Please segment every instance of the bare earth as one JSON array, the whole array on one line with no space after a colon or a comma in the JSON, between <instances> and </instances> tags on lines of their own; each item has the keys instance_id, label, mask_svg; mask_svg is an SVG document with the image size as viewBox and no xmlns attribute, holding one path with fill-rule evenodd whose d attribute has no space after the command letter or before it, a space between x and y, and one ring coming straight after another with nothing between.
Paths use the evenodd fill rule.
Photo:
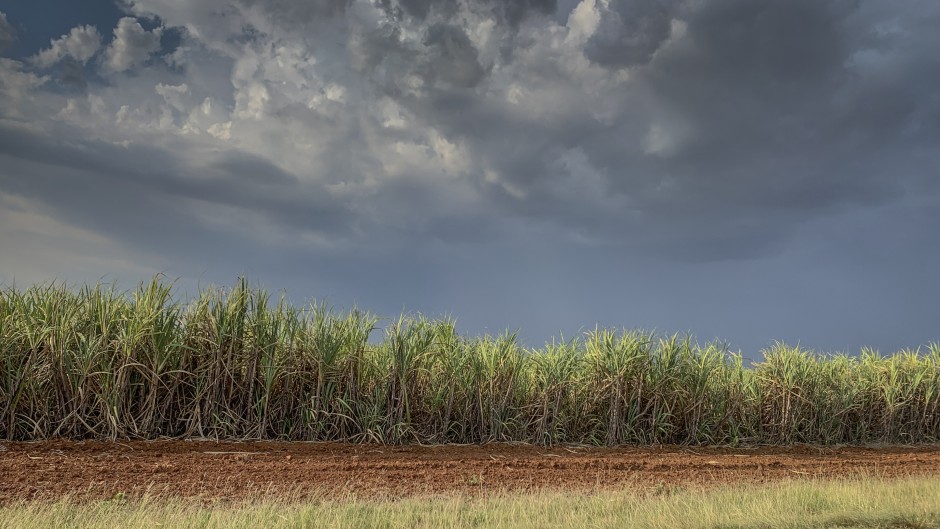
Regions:
<instances>
[{"instance_id":1,"label":"bare earth","mask_svg":"<svg viewBox=\"0 0 940 529\"><path fill-rule=\"evenodd\" d=\"M736 483L764 483L783 479L867 475L886 477L935 474L940 481L940 446L865 448L828 448L812 447L733 449L675 447L610 449L516 445L401 447L335 444L267 442L239 443L200 441L108 442L75 442L56 441L39 443L0 442L0 505L19 500L71 498L75 500L108 499L120 494L133 497L146 493L188 498L239 500L275 494L297 497L344 497L352 494L361 498L446 494L478 495L491 492L545 489L584 490L627 487L641 491L671 486L706 487Z\"/></svg>"}]
</instances>

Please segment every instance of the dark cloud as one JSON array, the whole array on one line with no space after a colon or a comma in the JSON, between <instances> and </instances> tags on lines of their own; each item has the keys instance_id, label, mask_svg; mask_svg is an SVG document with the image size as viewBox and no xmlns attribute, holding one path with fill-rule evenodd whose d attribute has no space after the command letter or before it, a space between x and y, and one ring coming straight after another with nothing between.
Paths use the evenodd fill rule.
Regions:
<instances>
[{"instance_id":1,"label":"dark cloud","mask_svg":"<svg viewBox=\"0 0 940 529\"><path fill-rule=\"evenodd\" d=\"M210 166L215 170L219 171L217 184L221 184L227 181L232 180L250 185L269 187L295 186L299 183L297 177L286 172L264 158L239 152L235 152L215 161Z\"/></svg>"},{"instance_id":2,"label":"dark cloud","mask_svg":"<svg viewBox=\"0 0 940 529\"><path fill-rule=\"evenodd\" d=\"M903 86L917 79L913 86L927 87L922 75L940 83L940 69L912 69L889 81L893 89L867 93L850 63L859 53L857 3L786 2L773 4L722 0L700 4L697 9L683 10L685 36L652 59L646 51L633 74L640 89L624 92L624 101L646 104L649 110L626 114L613 126L586 118L531 137L512 135L513 143L486 142L514 128L496 113L479 134L485 152L516 185L541 199L512 207L541 216L562 217L592 233L606 229L631 241L643 240L652 225L658 233L647 242L672 257L727 259L775 253L809 217L834 214L854 206L872 206L902 200L913 182L937 177L936 171L910 164L911 126L937 111L927 92ZM573 140L606 177L610 191L636 206L632 213L613 221L582 215L576 196L553 189L559 166L546 166L552 152ZM668 34L662 32L647 49L659 49ZM603 66L620 67L628 63L610 56ZM649 140L658 133L666 144L659 150ZM664 3L650 8L664 21ZM625 3L611 5L626 15ZM460 122L454 129L476 130ZM434 116L448 116L435 108Z\"/></svg>"},{"instance_id":3,"label":"dark cloud","mask_svg":"<svg viewBox=\"0 0 940 529\"><path fill-rule=\"evenodd\" d=\"M169 202L181 201L175 210L188 203L198 210L199 204L227 207L252 212L275 224L297 232L321 233L336 237L348 236L354 226L350 212L342 202L332 198L323 186L310 183L302 184L268 160L243 153L219 153L203 168L190 168L174 159L170 150L140 144L127 148L100 142L87 142L77 147L73 141L62 141L0 126L0 154L44 164L50 168L46 173L25 179L0 174L1 189L42 201L54 198L53 206L68 219L82 218L81 224L92 225L97 230L114 233L122 240L148 222L165 223L163 215L154 211L148 216L145 209L136 210L139 221L131 225L114 221L123 213L130 215L140 204L149 203L155 209ZM122 205L110 215L102 216L101 211L110 200ZM68 179L68 190L62 185Z\"/></svg>"},{"instance_id":4,"label":"dark cloud","mask_svg":"<svg viewBox=\"0 0 940 529\"><path fill-rule=\"evenodd\" d=\"M302 1L294 0L238 0L242 5L259 9L280 25L288 27L295 27L299 25L309 25L344 14L353 0L306 0Z\"/></svg>"},{"instance_id":5,"label":"dark cloud","mask_svg":"<svg viewBox=\"0 0 940 529\"><path fill-rule=\"evenodd\" d=\"M351 51L354 67L370 77L384 93L400 97L417 90L423 92L428 88L447 91L471 88L480 83L487 73L479 59L479 53L463 29L449 24L434 24L426 29L423 40L419 43L408 43L403 41L400 28L392 25L384 25L361 36L356 43L355 49ZM414 86L412 80L415 76L421 80L421 86Z\"/></svg>"},{"instance_id":6,"label":"dark cloud","mask_svg":"<svg viewBox=\"0 0 940 529\"><path fill-rule=\"evenodd\" d=\"M426 19L433 5L450 7L452 11L457 2L443 2L432 0L379 0L378 2L389 16L395 20L399 20L406 15L422 20Z\"/></svg>"},{"instance_id":7,"label":"dark cloud","mask_svg":"<svg viewBox=\"0 0 940 529\"><path fill-rule=\"evenodd\" d=\"M625 67L646 64L670 35L672 21L681 4L681 0L611 0L608 6L601 9L599 26L588 42L584 54L591 60L602 65L612 67Z\"/></svg>"},{"instance_id":8,"label":"dark cloud","mask_svg":"<svg viewBox=\"0 0 940 529\"><path fill-rule=\"evenodd\" d=\"M151 14L178 37L171 50L155 41L127 65L135 75L109 77L98 71L106 55L62 41L47 70L0 59L0 203L34 204L44 215L111 240L130 262L179 267L187 276L246 272L391 313L405 306L430 312L456 310L473 330L520 325L536 340L569 325L603 323L694 330L759 346L774 338L803 339L805 344L899 343L899 336L922 342L934 331L936 288L932 270L940 264L936 229L940 199L940 103L935 88L940 85L940 6L879 0L758 2L752 0L563 2L527 0L518 2L401 0L326 2L297 0L185 3L168 0L138 0L132 12Z\"/></svg>"},{"instance_id":9,"label":"dark cloud","mask_svg":"<svg viewBox=\"0 0 940 529\"><path fill-rule=\"evenodd\" d=\"M729 0L706 3L688 16L686 43L664 52L641 73L657 103L681 120L690 133L675 155L648 165L650 172L673 179L683 208L697 202L734 207L749 206L792 212L794 216L825 212L846 203L876 204L898 199L904 193L904 180L918 177L916 170L899 178L898 168L907 166L906 138L900 137L898 127L912 117L919 97L911 98L903 94L876 100L858 92L858 74L849 65L858 52L856 37L849 32L852 17L857 11L854 3L793 2L768 4ZM845 127L845 120L860 121L871 115L887 114L898 123ZM607 149L593 152L616 161L619 147L611 144Z\"/></svg>"},{"instance_id":10,"label":"dark cloud","mask_svg":"<svg viewBox=\"0 0 940 529\"><path fill-rule=\"evenodd\" d=\"M549 15L555 12L558 6L556 0L505 0L501 1L496 1L494 8L509 25L516 26L531 14L536 14Z\"/></svg>"},{"instance_id":11,"label":"dark cloud","mask_svg":"<svg viewBox=\"0 0 940 529\"><path fill-rule=\"evenodd\" d=\"M485 72L478 59L478 53L473 44L461 28L451 25L437 24L428 28L424 43L430 51L427 56L426 72L425 77L430 80L439 82L455 87L473 87L483 79Z\"/></svg>"},{"instance_id":12,"label":"dark cloud","mask_svg":"<svg viewBox=\"0 0 940 529\"><path fill-rule=\"evenodd\" d=\"M512 27L518 26L525 18L536 14L549 15L555 12L558 6L556 0L472 0L468 2L472 10L489 11L499 23L506 24ZM451 20L460 10L460 2L456 0L378 0L378 4L394 19L399 19L405 15L421 20L426 20L431 13L446 20Z\"/></svg>"},{"instance_id":13,"label":"dark cloud","mask_svg":"<svg viewBox=\"0 0 940 529\"><path fill-rule=\"evenodd\" d=\"M59 80L61 84L67 87L82 91L86 90L87 83L84 66L80 62L69 57L63 60L60 66Z\"/></svg>"},{"instance_id":14,"label":"dark cloud","mask_svg":"<svg viewBox=\"0 0 940 529\"><path fill-rule=\"evenodd\" d=\"M401 28L391 24L383 24L376 28L369 28L350 36L351 44L348 51L351 66L364 75L369 76L372 81L384 86L385 90L392 90L399 80L404 77L412 66L416 51L407 47L402 41Z\"/></svg>"}]
</instances>

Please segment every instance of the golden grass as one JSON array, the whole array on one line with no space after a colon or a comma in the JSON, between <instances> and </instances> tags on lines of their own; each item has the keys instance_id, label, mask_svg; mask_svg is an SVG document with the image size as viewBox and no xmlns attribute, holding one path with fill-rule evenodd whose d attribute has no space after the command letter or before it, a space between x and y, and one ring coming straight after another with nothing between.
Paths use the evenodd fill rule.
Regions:
<instances>
[{"instance_id":1,"label":"golden grass","mask_svg":"<svg viewBox=\"0 0 940 529\"><path fill-rule=\"evenodd\" d=\"M461 528L648 528L652 529L811 528L940 528L940 479L922 478L889 481L869 478L838 481L796 481L763 487L734 487L709 491L668 491L640 496L626 492L607 492L571 494L549 493L492 496L474 499L461 497L421 498L393 501L324 501L310 504L267 500L255 503L202 505L182 501L146 500L128 502L120 499L90 504L54 503L28 503L0 508L0 529L22 529L40 527L95 529L114 528L152 528L156 527L237 529L242 528Z\"/></svg>"}]
</instances>

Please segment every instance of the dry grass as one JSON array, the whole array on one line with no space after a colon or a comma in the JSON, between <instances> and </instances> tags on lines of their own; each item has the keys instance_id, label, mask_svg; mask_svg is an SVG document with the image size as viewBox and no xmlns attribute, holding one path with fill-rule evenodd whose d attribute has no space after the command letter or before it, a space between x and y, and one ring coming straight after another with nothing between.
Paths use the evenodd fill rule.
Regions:
<instances>
[{"instance_id":1,"label":"dry grass","mask_svg":"<svg viewBox=\"0 0 940 529\"><path fill-rule=\"evenodd\" d=\"M639 496L626 492L606 492L587 494L550 493L469 498L459 497L423 498L384 502L347 500L298 503L287 501L264 501L233 505L221 504L210 505L152 500L128 502L120 498L92 504L73 504L65 501L53 504L28 503L0 508L0 529L44 527L95 529L172 527L177 528L345 528L356 529L381 528L575 528L714 529L779 528L802 529L843 528L872 528L917 529L940 528L940 481L924 478L895 481L872 479L829 482L798 481L760 488L735 487L709 492L664 490L657 494Z\"/></svg>"}]
</instances>

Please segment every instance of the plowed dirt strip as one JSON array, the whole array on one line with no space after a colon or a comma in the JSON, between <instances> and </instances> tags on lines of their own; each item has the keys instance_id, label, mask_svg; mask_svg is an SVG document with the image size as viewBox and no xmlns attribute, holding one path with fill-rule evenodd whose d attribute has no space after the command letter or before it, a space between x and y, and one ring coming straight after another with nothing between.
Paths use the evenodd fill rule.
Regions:
<instances>
[{"instance_id":1,"label":"plowed dirt strip","mask_svg":"<svg viewBox=\"0 0 940 529\"><path fill-rule=\"evenodd\" d=\"M811 447L742 449L685 448L681 447L605 449L519 446L515 445L400 447L294 443L219 443L203 441L171 441L119 443L58 441L39 443L0 443L0 504L18 500L53 499L68 496L78 500L111 498L120 493L132 497L146 493L191 498L239 500L273 494L338 497L352 493L360 497L393 497L443 493L478 494L492 491L550 489L583 490L624 486L641 490L665 486L704 487L734 483L761 483L790 478L851 476L861 474L891 477L914 475L937 475L940 481L940 446L916 447L826 449Z\"/></svg>"}]
</instances>

